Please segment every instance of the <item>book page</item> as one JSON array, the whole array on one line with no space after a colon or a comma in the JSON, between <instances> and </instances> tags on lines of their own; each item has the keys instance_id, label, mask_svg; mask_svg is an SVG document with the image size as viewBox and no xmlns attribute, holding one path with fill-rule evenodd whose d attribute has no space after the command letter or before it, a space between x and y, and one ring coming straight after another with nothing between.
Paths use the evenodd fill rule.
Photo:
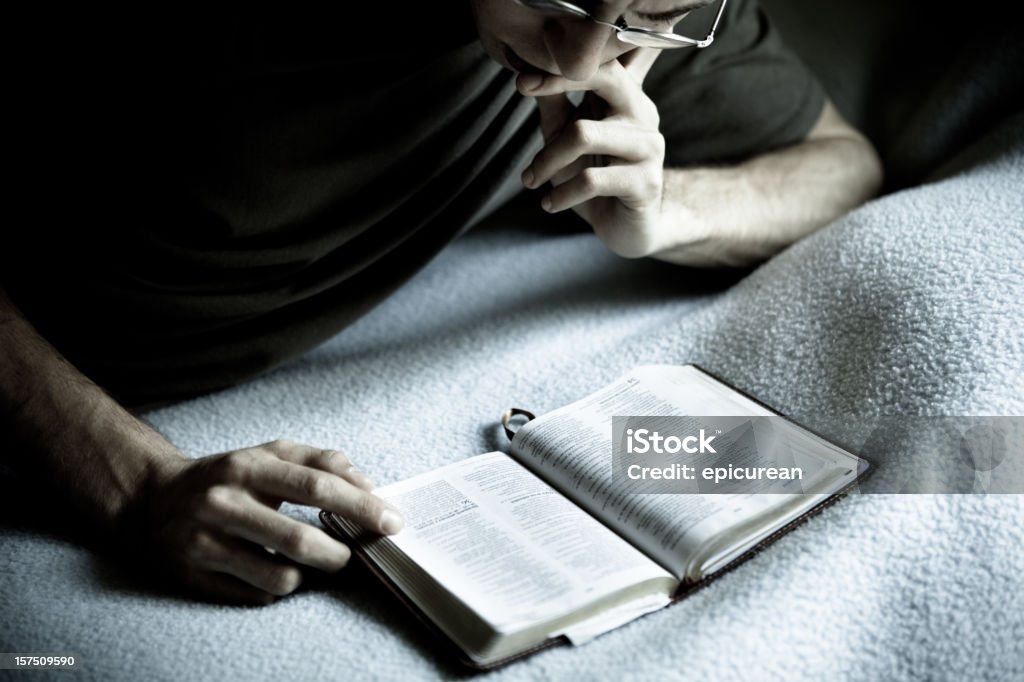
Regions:
<instances>
[{"instance_id":1,"label":"book page","mask_svg":"<svg viewBox=\"0 0 1024 682\"><path fill-rule=\"evenodd\" d=\"M450 592L489 623L498 632L510 632L562 616L624 589L656 578L664 583L662 604L666 603L676 581L663 569L504 453L496 452L474 457L374 491L400 509L405 517L406 529L387 539Z\"/></svg>"},{"instance_id":2,"label":"book page","mask_svg":"<svg viewBox=\"0 0 1024 682\"><path fill-rule=\"evenodd\" d=\"M734 494L638 494L636 486L612 477L612 416L636 415L655 416L722 415L774 416L773 412L748 399L692 367L648 366L639 368L588 397L528 422L516 433L511 450L514 456L679 578L689 577L698 551L736 529L762 518L764 512L797 503L807 506L827 496L772 494L756 494L756 490ZM794 453L811 478L804 485L839 469L840 464L808 439L798 438ZM741 456L753 461L759 456L753 447ZM841 465L848 468L847 455ZM759 463L740 461L746 465Z\"/></svg>"}]
</instances>

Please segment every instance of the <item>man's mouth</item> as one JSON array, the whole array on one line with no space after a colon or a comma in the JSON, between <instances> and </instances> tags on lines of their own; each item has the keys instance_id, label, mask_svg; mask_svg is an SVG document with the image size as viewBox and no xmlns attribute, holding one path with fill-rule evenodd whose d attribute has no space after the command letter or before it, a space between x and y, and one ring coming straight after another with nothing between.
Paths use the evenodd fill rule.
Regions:
<instances>
[{"instance_id":1,"label":"man's mouth","mask_svg":"<svg viewBox=\"0 0 1024 682\"><path fill-rule=\"evenodd\" d=\"M547 76L552 74L531 64L520 57L507 43L504 47L505 57L509 65L514 70L523 74L538 74Z\"/></svg>"}]
</instances>

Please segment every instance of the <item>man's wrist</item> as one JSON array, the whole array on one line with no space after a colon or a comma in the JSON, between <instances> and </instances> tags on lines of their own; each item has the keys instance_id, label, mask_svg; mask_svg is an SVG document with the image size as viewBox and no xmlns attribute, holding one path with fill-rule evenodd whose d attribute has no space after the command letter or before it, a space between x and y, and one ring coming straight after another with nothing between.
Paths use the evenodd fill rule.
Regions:
<instances>
[{"instance_id":1,"label":"man's wrist","mask_svg":"<svg viewBox=\"0 0 1024 682\"><path fill-rule=\"evenodd\" d=\"M651 244L650 257L686 265L703 265L712 264L703 253L710 231L706 212L700 210L700 187L706 183L705 173L700 169L665 169L660 217Z\"/></svg>"},{"instance_id":2,"label":"man's wrist","mask_svg":"<svg viewBox=\"0 0 1024 682\"><path fill-rule=\"evenodd\" d=\"M164 487L186 467L189 460L177 452L155 452L149 451L138 455L143 458L144 466L134 485L127 494L123 495L116 506L110 510L109 526L116 537L145 541L155 530L151 525L153 501Z\"/></svg>"},{"instance_id":3,"label":"man's wrist","mask_svg":"<svg viewBox=\"0 0 1024 682\"><path fill-rule=\"evenodd\" d=\"M106 465L97 483L104 482L92 493L105 496L103 500L85 500L87 504L98 504L101 525L120 535L137 531L144 522L149 500L156 491L185 466L188 460L178 449L160 434L108 397L110 414L89 426L89 446Z\"/></svg>"}]
</instances>

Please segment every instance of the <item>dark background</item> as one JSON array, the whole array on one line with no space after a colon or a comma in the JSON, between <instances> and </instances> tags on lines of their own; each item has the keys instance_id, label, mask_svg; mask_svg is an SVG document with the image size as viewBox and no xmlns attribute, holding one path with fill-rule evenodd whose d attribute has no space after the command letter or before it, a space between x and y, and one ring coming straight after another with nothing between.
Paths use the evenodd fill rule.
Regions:
<instances>
[{"instance_id":1,"label":"dark background","mask_svg":"<svg viewBox=\"0 0 1024 682\"><path fill-rule=\"evenodd\" d=\"M887 192L919 183L944 161L1013 114L1024 110L1024 35L1014 15L1019 15L1019 3L892 0L863 0L822 3L818 0L762 0L762 5L789 44L821 80L840 111L876 145L885 166Z\"/></svg>"}]
</instances>

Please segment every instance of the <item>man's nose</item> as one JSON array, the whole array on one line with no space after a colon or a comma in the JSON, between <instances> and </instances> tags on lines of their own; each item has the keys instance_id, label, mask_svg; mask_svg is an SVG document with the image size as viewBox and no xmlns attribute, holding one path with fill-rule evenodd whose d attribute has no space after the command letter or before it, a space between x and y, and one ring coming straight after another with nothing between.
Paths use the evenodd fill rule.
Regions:
<instances>
[{"instance_id":1,"label":"man's nose","mask_svg":"<svg viewBox=\"0 0 1024 682\"><path fill-rule=\"evenodd\" d=\"M612 37L613 32L610 28L588 21L561 23L549 27L545 32L545 41L550 54L557 65L562 76L572 81L582 81L591 78L604 61L607 43Z\"/></svg>"}]
</instances>

